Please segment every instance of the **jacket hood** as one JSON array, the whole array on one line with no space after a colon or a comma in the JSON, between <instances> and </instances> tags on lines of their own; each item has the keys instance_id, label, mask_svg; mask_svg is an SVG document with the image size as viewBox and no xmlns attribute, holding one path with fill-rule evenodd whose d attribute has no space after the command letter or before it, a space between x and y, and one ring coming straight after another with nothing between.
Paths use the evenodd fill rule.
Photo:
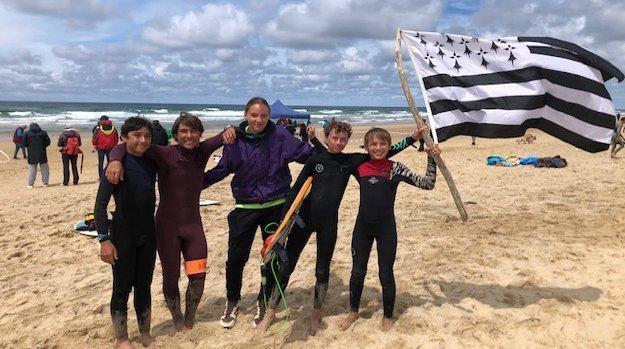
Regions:
<instances>
[{"instance_id":1,"label":"jacket hood","mask_svg":"<svg viewBox=\"0 0 625 349\"><path fill-rule=\"evenodd\" d=\"M78 135L78 133L76 129L72 128L68 128L63 131L63 133L64 135L69 136L74 136Z\"/></svg>"},{"instance_id":2,"label":"jacket hood","mask_svg":"<svg viewBox=\"0 0 625 349\"><path fill-rule=\"evenodd\" d=\"M28 129L34 133L38 133L42 131L41 130L40 126L36 123L31 123Z\"/></svg>"},{"instance_id":3,"label":"jacket hood","mask_svg":"<svg viewBox=\"0 0 625 349\"><path fill-rule=\"evenodd\" d=\"M249 124L247 121L243 121L239 126L239 128L237 131L243 138L250 139L255 139L264 138L264 136L254 137L255 136L246 132L246 129ZM265 135L269 134L274 132L276 127L274 122L273 121L269 120L267 124L263 133Z\"/></svg>"}]
</instances>

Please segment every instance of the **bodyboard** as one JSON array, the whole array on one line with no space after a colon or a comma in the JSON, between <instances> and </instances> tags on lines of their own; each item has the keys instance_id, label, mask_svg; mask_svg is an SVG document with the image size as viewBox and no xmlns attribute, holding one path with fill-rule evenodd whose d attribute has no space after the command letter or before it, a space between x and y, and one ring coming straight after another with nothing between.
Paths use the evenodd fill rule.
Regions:
<instances>
[{"instance_id":1,"label":"bodyboard","mask_svg":"<svg viewBox=\"0 0 625 349\"><path fill-rule=\"evenodd\" d=\"M304 200L310 191L313 177L310 175L302 186L293 202L289 208L284 218L277 229L274 234L271 235L263 245L261 252L261 256L263 263L267 263L271 258L274 248L277 243L283 244L291 230L292 227L295 222L296 215L298 212Z\"/></svg>"},{"instance_id":2,"label":"bodyboard","mask_svg":"<svg viewBox=\"0 0 625 349\"><path fill-rule=\"evenodd\" d=\"M201 199L199 200L199 204L200 206L215 205L219 205L220 203L219 201L206 199Z\"/></svg>"},{"instance_id":3,"label":"bodyboard","mask_svg":"<svg viewBox=\"0 0 625 349\"><path fill-rule=\"evenodd\" d=\"M78 233L82 235L93 237L95 237L98 235L97 230L85 230L87 227L87 223L86 225L85 220L82 220L77 222L74 226L74 230Z\"/></svg>"}]
</instances>

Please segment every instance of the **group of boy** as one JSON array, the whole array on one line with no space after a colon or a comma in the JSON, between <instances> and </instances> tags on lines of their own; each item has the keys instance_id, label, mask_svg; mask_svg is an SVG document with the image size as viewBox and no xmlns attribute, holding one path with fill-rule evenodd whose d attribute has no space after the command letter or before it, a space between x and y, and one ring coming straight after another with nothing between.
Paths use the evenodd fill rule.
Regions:
<instances>
[{"instance_id":1,"label":"group of boy","mask_svg":"<svg viewBox=\"0 0 625 349\"><path fill-rule=\"evenodd\" d=\"M142 157L152 142L154 127L145 118L133 117L126 120L121 130L121 138L125 145L127 155L122 159L125 181L114 185L105 179L101 181L96 201L96 224L101 245L101 259L113 266L113 293L111 301L111 312L118 348L132 347L127 333L127 302L131 289L134 288L135 306L142 344L148 347L153 341L150 332L150 290L155 260L156 243L154 217L156 167L153 162ZM284 288L301 252L312 232L317 231L317 258L315 294L310 329L312 336L319 330L321 305L327 291L330 263L336 241L338 218L338 209L350 175L371 157L367 154L346 154L342 153L351 135L351 127L344 122L332 121L325 130L327 150L309 159L289 195L287 203L292 201L304 179L310 175L314 177L313 190L302 212L306 228L298 230L288 241L286 247L291 263L287 274L280 282ZM430 190L433 186L432 174L428 172L429 177L420 178L398 163L385 162L389 167L387 173L382 170L380 176L394 175L400 180ZM420 138L420 134L428 131L427 127L416 129L413 135L390 147L389 157L406 148ZM259 326L259 330L266 330L273 319L278 298L274 292L268 314ZM106 207L111 196L115 199L116 209L112 223L106 219ZM392 193L385 204L391 207L398 182L390 185ZM387 305L387 293L385 289L385 318L392 316L392 305ZM370 184L375 184L379 179L367 177ZM394 281L392 281L392 299L394 303ZM369 241L369 250L365 249L367 260L371 245ZM389 244L391 249L396 248L396 244ZM321 143L313 136L313 142ZM352 310L357 311L357 307L352 305ZM333 198L329 203L328 194ZM316 147L325 148L319 143ZM391 256L394 262L394 249Z\"/></svg>"}]
</instances>

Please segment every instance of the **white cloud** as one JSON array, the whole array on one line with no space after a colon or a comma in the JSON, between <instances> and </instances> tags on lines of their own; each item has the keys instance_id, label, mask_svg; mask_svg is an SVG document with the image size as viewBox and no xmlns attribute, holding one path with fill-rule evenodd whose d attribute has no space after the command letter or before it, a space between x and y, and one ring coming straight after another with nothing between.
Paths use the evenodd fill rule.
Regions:
<instances>
[{"instance_id":1,"label":"white cloud","mask_svg":"<svg viewBox=\"0 0 625 349\"><path fill-rule=\"evenodd\" d=\"M171 48L191 48L215 46L221 46L225 47L242 45L246 40L247 36L253 31L253 26L245 12L230 4L220 5L206 4L199 13L191 11L182 16L174 16L165 22L145 27L142 32L142 37L147 41L156 45Z\"/></svg>"},{"instance_id":2,"label":"white cloud","mask_svg":"<svg viewBox=\"0 0 625 349\"><path fill-rule=\"evenodd\" d=\"M75 29L92 29L94 25L105 21L114 16L118 17L123 16L118 7L108 2L97 0L2 0L2 2L22 13L26 14L56 18L65 21L68 27Z\"/></svg>"},{"instance_id":3,"label":"white cloud","mask_svg":"<svg viewBox=\"0 0 625 349\"><path fill-rule=\"evenodd\" d=\"M365 51L360 51L354 47L348 47L344 52L340 61L340 65L343 69L345 73L357 75L370 74L374 72L374 67L370 63L367 58L368 53Z\"/></svg>"},{"instance_id":4,"label":"white cloud","mask_svg":"<svg viewBox=\"0 0 625 349\"><path fill-rule=\"evenodd\" d=\"M93 57L93 53L82 45L74 46L60 45L52 48L52 52L58 57L67 59L74 62L74 63L79 64L90 61Z\"/></svg>"},{"instance_id":5,"label":"white cloud","mask_svg":"<svg viewBox=\"0 0 625 349\"><path fill-rule=\"evenodd\" d=\"M290 62L297 64L315 64L331 62L331 61L336 60L337 56L334 51L326 50L298 50L294 51L290 51L287 55Z\"/></svg>"},{"instance_id":6,"label":"white cloud","mask_svg":"<svg viewBox=\"0 0 625 349\"><path fill-rule=\"evenodd\" d=\"M432 29L441 13L443 5L438 1L422 0L417 1L399 0L378 1L374 0L307 0L303 2L283 5L280 9L277 18L269 22L264 28L265 34L280 44L293 47L315 46L331 46L340 40L359 39L393 39L396 27L418 28L422 30Z\"/></svg>"}]
</instances>

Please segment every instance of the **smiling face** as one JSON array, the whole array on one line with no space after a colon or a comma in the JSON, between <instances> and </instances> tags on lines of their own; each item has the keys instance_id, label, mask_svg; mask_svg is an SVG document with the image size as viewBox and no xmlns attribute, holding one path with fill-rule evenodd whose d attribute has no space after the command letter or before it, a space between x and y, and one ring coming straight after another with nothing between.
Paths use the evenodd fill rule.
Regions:
<instances>
[{"instance_id":1,"label":"smiling face","mask_svg":"<svg viewBox=\"0 0 625 349\"><path fill-rule=\"evenodd\" d=\"M349 137L347 133L338 131L336 129L332 129L329 133L325 140L328 147L328 152L336 154L342 152L349 141Z\"/></svg>"},{"instance_id":2,"label":"smiling face","mask_svg":"<svg viewBox=\"0 0 625 349\"><path fill-rule=\"evenodd\" d=\"M128 132L127 136L122 135L122 139L126 144L126 148L128 153L135 156L142 156L145 151L149 148L151 143L152 135L150 131L147 127L142 127L140 129Z\"/></svg>"},{"instance_id":3,"label":"smiling face","mask_svg":"<svg viewBox=\"0 0 625 349\"><path fill-rule=\"evenodd\" d=\"M177 131L176 138L179 145L186 149L191 150L197 148L199 145L202 132L193 128L185 123L181 123Z\"/></svg>"},{"instance_id":4,"label":"smiling face","mask_svg":"<svg viewBox=\"0 0 625 349\"><path fill-rule=\"evenodd\" d=\"M245 114L245 119L248 123L249 127L247 131L253 134L257 134L262 133L265 129L269 120L269 109L264 105L260 103L256 103L251 105L247 110Z\"/></svg>"},{"instance_id":5,"label":"smiling face","mask_svg":"<svg viewBox=\"0 0 625 349\"><path fill-rule=\"evenodd\" d=\"M390 149L390 145L387 141L380 137L373 135L366 146L367 153L368 152L373 160L381 160L386 158Z\"/></svg>"}]
</instances>

